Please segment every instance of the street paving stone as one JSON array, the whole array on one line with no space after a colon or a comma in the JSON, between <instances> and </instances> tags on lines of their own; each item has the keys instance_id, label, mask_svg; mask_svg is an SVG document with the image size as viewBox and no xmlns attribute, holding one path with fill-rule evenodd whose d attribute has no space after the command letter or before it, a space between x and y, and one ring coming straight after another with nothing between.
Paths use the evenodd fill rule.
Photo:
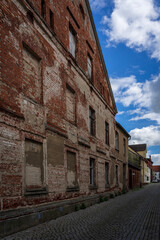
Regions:
<instances>
[{"instance_id":1,"label":"street paving stone","mask_svg":"<svg viewBox=\"0 0 160 240\"><path fill-rule=\"evenodd\" d=\"M60 240L107 240L160 240L160 183L156 183L154 184L150 184L139 190L129 192L125 194L109 200L100 204L96 204L83 210L78 211L50 221L9 236L2 239L5 240L55 240L53 239Z\"/></svg>"}]
</instances>

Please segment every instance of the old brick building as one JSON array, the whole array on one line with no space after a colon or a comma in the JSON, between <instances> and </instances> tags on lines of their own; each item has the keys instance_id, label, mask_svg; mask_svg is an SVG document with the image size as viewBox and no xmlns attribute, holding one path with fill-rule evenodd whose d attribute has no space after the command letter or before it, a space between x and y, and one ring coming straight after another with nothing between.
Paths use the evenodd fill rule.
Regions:
<instances>
[{"instance_id":1,"label":"old brick building","mask_svg":"<svg viewBox=\"0 0 160 240\"><path fill-rule=\"evenodd\" d=\"M22 216L33 216L27 224L36 224L40 221L44 221L53 217L46 213L48 206L53 209L52 205L45 205L49 203L59 203L65 201L65 205L73 203L72 201L93 201L102 193L116 189L121 189L127 180L128 173L126 168L124 174L123 167L116 168L120 163L117 159L115 147L115 131L116 127L115 116L117 110L100 46L88 0L62 0L58 1L46 0L1 0L0 4L1 28L1 53L0 104L0 198L1 220L10 219L10 215L6 215L8 210L14 210L7 213L12 215L11 228L8 221L8 232L16 231L17 225L13 225L13 219ZM65 214L68 210L62 208L55 214ZM126 139L126 152L128 148L128 135ZM27 227L21 222L21 228ZM7 230L3 227L5 234ZM40 208L32 208L38 206Z\"/></svg>"},{"instance_id":2,"label":"old brick building","mask_svg":"<svg viewBox=\"0 0 160 240\"><path fill-rule=\"evenodd\" d=\"M129 184L128 184L130 189L134 188L141 187L142 184L141 179L141 169L142 161L144 161L143 157L134 150L133 148L129 147L128 150L128 176Z\"/></svg>"}]
</instances>

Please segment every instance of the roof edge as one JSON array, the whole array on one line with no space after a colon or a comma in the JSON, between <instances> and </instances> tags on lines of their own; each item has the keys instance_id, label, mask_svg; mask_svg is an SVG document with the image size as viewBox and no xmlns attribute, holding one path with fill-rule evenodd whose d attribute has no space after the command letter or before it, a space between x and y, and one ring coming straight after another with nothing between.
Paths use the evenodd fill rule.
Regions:
<instances>
[{"instance_id":1,"label":"roof edge","mask_svg":"<svg viewBox=\"0 0 160 240\"><path fill-rule=\"evenodd\" d=\"M96 42L99 52L102 63L103 68L105 75L108 85L111 96L113 102L113 106L115 111L115 114L118 113L114 97L110 82L107 70L103 56L102 51L99 40L95 25L91 9L89 2L89 0L85 0L88 11L90 18L93 29L95 36Z\"/></svg>"},{"instance_id":2,"label":"roof edge","mask_svg":"<svg viewBox=\"0 0 160 240\"><path fill-rule=\"evenodd\" d=\"M121 124L116 121L116 123L117 127L118 127L126 134L128 138L131 138L130 134L125 130Z\"/></svg>"}]
</instances>

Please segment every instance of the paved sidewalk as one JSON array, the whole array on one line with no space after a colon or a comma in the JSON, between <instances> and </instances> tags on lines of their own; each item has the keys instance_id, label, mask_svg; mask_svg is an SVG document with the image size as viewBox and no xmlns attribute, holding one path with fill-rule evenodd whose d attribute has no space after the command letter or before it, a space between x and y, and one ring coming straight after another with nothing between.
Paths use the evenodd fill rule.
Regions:
<instances>
[{"instance_id":1,"label":"paved sidewalk","mask_svg":"<svg viewBox=\"0 0 160 240\"><path fill-rule=\"evenodd\" d=\"M35 240L50 240L54 239L59 240L125 240L160 240L160 183L155 183L136 191L131 191L124 195L119 196L106 202L100 203L86 209L75 212L51 221L12 235L2 239L9 240L24 240L22 239Z\"/></svg>"}]
</instances>

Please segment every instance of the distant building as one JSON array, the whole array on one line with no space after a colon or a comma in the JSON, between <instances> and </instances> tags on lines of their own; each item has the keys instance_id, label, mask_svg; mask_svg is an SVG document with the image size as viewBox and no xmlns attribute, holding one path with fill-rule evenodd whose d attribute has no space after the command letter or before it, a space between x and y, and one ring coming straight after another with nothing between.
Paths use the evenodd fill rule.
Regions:
<instances>
[{"instance_id":1,"label":"distant building","mask_svg":"<svg viewBox=\"0 0 160 240\"><path fill-rule=\"evenodd\" d=\"M152 179L153 181L157 180L159 183L160 179L160 165L154 165L156 166L152 166Z\"/></svg>"},{"instance_id":2,"label":"distant building","mask_svg":"<svg viewBox=\"0 0 160 240\"><path fill-rule=\"evenodd\" d=\"M140 164L141 170L141 184L143 184L150 183L151 181L151 168L152 162L151 164L151 159L146 158L147 150L147 144L137 144L133 145L129 145L130 148L136 152L141 156Z\"/></svg>"},{"instance_id":3,"label":"distant building","mask_svg":"<svg viewBox=\"0 0 160 240\"><path fill-rule=\"evenodd\" d=\"M152 181L153 176L152 175L152 165L153 163L151 159L151 156L148 156L150 157L146 159L147 167L147 178L146 182L149 183L153 182Z\"/></svg>"},{"instance_id":4,"label":"distant building","mask_svg":"<svg viewBox=\"0 0 160 240\"><path fill-rule=\"evenodd\" d=\"M124 129L120 123L116 122L115 133L115 144L116 154L115 152L116 160L116 170L115 168L116 172L118 168L118 172L119 177L117 178L119 179L118 182L116 178L116 180L119 185L120 188L123 189L127 189L128 187L128 140L130 137L130 136L126 130Z\"/></svg>"},{"instance_id":5,"label":"distant building","mask_svg":"<svg viewBox=\"0 0 160 240\"><path fill-rule=\"evenodd\" d=\"M129 187L130 189L138 187L142 186L141 185L141 160L142 158L140 154L139 154L131 148L129 146L128 148L128 166L129 170L128 168L129 182Z\"/></svg>"}]
</instances>

